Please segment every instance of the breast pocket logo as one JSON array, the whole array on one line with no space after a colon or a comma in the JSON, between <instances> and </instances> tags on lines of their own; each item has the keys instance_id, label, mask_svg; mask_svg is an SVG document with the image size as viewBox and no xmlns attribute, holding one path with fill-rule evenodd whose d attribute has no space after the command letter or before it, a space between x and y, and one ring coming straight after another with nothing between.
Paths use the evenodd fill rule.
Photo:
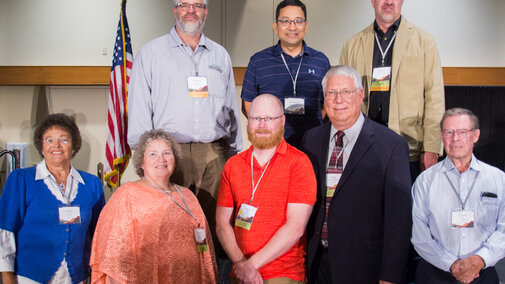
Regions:
<instances>
[{"instance_id":1,"label":"breast pocket logo","mask_svg":"<svg viewBox=\"0 0 505 284\"><path fill-rule=\"evenodd\" d=\"M211 69L218 71L220 73L224 72L223 71L221 67L215 64L211 64L208 66L210 70Z\"/></svg>"}]
</instances>

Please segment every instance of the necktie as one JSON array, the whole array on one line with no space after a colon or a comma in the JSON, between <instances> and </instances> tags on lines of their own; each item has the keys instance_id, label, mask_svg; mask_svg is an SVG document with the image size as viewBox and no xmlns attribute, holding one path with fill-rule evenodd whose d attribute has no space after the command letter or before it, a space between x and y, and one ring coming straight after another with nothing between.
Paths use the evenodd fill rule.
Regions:
<instances>
[{"instance_id":1,"label":"necktie","mask_svg":"<svg viewBox=\"0 0 505 284\"><path fill-rule=\"evenodd\" d=\"M333 149L327 169L326 174L341 174L343 171L343 136L345 135L343 131L338 131L336 134L336 140L335 145ZM323 226L321 233L321 241L323 246L326 247L328 246L328 233L327 224L329 208L333 195L330 196L326 193L326 203L325 216Z\"/></svg>"}]
</instances>

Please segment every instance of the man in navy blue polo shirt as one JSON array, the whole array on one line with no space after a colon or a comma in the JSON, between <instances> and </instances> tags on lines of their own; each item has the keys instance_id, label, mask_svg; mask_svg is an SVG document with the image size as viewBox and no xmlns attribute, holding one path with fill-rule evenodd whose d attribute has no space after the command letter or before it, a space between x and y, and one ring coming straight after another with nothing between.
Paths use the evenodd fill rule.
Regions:
<instances>
[{"instance_id":1,"label":"man in navy blue polo shirt","mask_svg":"<svg viewBox=\"0 0 505 284\"><path fill-rule=\"evenodd\" d=\"M267 93L277 96L284 104L286 120L284 137L289 144L298 147L305 131L322 123L324 113L322 113L324 97L322 91L321 81L330 66L328 58L321 52L307 46L303 40L308 24L306 20L306 7L300 0L286 0L279 3L276 10L276 20L273 24L273 29L279 38L278 44L267 48L253 55L250 60L244 79L241 97L243 101L242 108L243 113L247 116L253 99L258 95Z\"/></svg>"}]
</instances>

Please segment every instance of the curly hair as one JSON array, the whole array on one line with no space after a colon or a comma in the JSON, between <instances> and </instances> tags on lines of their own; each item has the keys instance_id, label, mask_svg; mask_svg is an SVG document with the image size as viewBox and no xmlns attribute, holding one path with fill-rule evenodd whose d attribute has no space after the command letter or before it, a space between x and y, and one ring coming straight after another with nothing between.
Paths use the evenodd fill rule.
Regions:
<instances>
[{"instance_id":1,"label":"curly hair","mask_svg":"<svg viewBox=\"0 0 505 284\"><path fill-rule=\"evenodd\" d=\"M145 150L150 143L155 140L161 140L167 143L170 147L175 158L175 162L174 169L176 168L179 162L182 158L182 154L180 146L174 138L167 131L159 129L154 129L144 132L140 137L133 155L133 163L135 170L139 177L144 177L144 171L142 167L144 159Z\"/></svg>"},{"instance_id":2,"label":"curly hair","mask_svg":"<svg viewBox=\"0 0 505 284\"><path fill-rule=\"evenodd\" d=\"M82 145L82 141L79 129L75 122L74 118L63 113L49 114L43 121L39 123L35 129L33 139L34 145L41 157L43 157L43 136L47 130L54 127L59 128L69 133L71 138L72 152L72 157L74 157L80 149Z\"/></svg>"}]
</instances>

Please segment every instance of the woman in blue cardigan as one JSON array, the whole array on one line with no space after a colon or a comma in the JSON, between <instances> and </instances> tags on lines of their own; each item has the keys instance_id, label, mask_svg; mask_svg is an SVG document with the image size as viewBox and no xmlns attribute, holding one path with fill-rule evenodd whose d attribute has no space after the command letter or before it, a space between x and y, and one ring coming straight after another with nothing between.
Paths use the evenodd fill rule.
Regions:
<instances>
[{"instance_id":1,"label":"woman in blue cardigan","mask_svg":"<svg viewBox=\"0 0 505 284\"><path fill-rule=\"evenodd\" d=\"M3 283L54 283L84 283L89 277L89 259L92 237L99 214L104 204L103 188L99 179L92 175L75 169L71 164L71 160L80 149L82 143L79 129L72 118L64 114L52 114L38 125L34 134L34 144L43 159L37 166L14 171L9 175L0 199L0 268Z\"/></svg>"}]
</instances>

